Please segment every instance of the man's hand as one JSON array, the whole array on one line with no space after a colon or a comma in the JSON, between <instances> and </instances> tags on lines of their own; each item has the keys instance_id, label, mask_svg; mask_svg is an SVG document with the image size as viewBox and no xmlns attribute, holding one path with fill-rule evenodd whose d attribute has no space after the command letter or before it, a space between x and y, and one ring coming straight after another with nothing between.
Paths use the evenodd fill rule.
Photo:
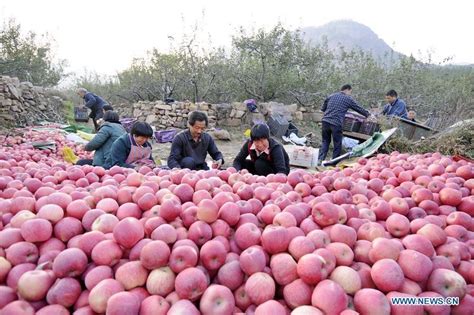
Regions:
<instances>
[{"instance_id":1,"label":"man's hand","mask_svg":"<svg viewBox=\"0 0 474 315\"><path fill-rule=\"evenodd\" d=\"M223 162L222 159L221 159L214 161L214 163L212 164L212 168L217 169L218 169L222 166Z\"/></svg>"}]
</instances>

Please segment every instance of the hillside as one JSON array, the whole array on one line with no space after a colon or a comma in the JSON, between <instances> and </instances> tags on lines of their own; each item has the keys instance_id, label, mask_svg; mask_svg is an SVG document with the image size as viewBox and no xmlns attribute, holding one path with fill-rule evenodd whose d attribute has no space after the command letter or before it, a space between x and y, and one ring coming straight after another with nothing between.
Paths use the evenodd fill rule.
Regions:
<instances>
[{"instance_id":1,"label":"hillside","mask_svg":"<svg viewBox=\"0 0 474 315\"><path fill-rule=\"evenodd\" d=\"M382 60L386 60L392 55L394 59L398 59L401 54L395 51L369 27L354 21L346 20L337 20L318 27L305 27L301 29L303 37L306 41L316 45L322 43L326 40L328 47L335 50L342 46L347 50L360 49L367 52L371 52L375 58Z\"/></svg>"}]
</instances>

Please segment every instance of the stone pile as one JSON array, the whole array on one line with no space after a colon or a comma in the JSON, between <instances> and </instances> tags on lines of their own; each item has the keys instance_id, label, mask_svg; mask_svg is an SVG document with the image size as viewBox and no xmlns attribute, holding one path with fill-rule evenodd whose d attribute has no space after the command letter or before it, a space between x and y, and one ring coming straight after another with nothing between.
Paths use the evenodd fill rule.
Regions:
<instances>
[{"instance_id":1,"label":"stone pile","mask_svg":"<svg viewBox=\"0 0 474 315\"><path fill-rule=\"evenodd\" d=\"M5 76L0 76L0 128L6 128L19 127L33 124L41 121L64 122L63 106L63 101L60 97L51 95L45 88L34 86L29 82L20 82L17 78Z\"/></svg>"},{"instance_id":2,"label":"stone pile","mask_svg":"<svg viewBox=\"0 0 474 315\"><path fill-rule=\"evenodd\" d=\"M168 104L161 101L142 101L129 105L113 105L122 117L130 117L147 122L159 129L170 128L186 128L188 114L196 109L204 112L208 115L210 127L234 127L251 124L258 120L264 120L271 115L278 114L284 116L287 120L296 122L301 121L321 121L321 114L319 111L299 106L296 104L286 105L274 102L264 103L258 103L258 113L249 113L245 104L241 102L218 104L183 102L175 102Z\"/></svg>"}]
</instances>

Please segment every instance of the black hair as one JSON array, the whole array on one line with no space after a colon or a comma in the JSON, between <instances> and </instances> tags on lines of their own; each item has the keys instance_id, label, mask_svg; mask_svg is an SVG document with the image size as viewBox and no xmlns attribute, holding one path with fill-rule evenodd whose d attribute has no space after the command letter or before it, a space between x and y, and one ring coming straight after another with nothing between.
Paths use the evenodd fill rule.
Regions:
<instances>
[{"instance_id":1,"label":"black hair","mask_svg":"<svg viewBox=\"0 0 474 315\"><path fill-rule=\"evenodd\" d=\"M393 90L389 90L386 94L386 96L397 97L398 97L398 95L396 91L392 89Z\"/></svg>"},{"instance_id":2,"label":"black hair","mask_svg":"<svg viewBox=\"0 0 474 315\"><path fill-rule=\"evenodd\" d=\"M270 132L269 127L265 124L255 124L251 129L250 136L252 141L260 139L269 139L270 137Z\"/></svg>"},{"instance_id":3,"label":"black hair","mask_svg":"<svg viewBox=\"0 0 474 315\"><path fill-rule=\"evenodd\" d=\"M103 121L118 123L120 118L118 113L111 110L104 112Z\"/></svg>"},{"instance_id":4,"label":"black hair","mask_svg":"<svg viewBox=\"0 0 474 315\"><path fill-rule=\"evenodd\" d=\"M352 86L350 84L346 84L341 87L341 91L350 90L352 90Z\"/></svg>"},{"instance_id":5,"label":"black hair","mask_svg":"<svg viewBox=\"0 0 474 315\"><path fill-rule=\"evenodd\" d=\"M138 121L133 124L133 125L130 132L133 135L138 136L142 136L150 138L153 136L153 130L151 126L148 123L140 121Z\"/></svg>"},{"instance_id":6,"label":"black hair","mask_svg":"<svg viewBox=\"0 0 474 315\"><path fill-rule=\"evenodd\" d=\"M105 105L103 108L103 109L105 112L108 111L113 111L114 110L112 106L110 105Z\"/></svg>"},{"instance_id":7,"label":"black hair","mask_svg":"<svg viewBox=\"0 0 474 315\"><path fill-rule=\"evenodd\" d=\"M198 121L204 121L207 128L208 124L208 119L207 115L203 112L199 111L194 111L190 113L188 120L189 125L193 127L197 120Z\"/></svg>"}]
</instances>

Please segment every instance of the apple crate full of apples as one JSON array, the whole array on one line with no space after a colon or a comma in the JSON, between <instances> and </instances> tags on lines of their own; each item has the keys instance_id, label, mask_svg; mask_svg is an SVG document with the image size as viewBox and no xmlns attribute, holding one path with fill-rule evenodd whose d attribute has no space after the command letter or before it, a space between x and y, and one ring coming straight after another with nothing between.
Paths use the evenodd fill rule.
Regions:
<instances>
[{"instance_id":1,"label":"apple crate full of apples","mask_svg":"<svg viewBox=\"0 0 474 315\"><path fill-rule=\"evenodd\" d=\"M44 136L27 132L22 138L3 139L0 153L0 314L353 314L472 314L474 309L474 165L466 161L457 161L438 153L409 155L397 152L360 160L350 168L328 170L314 174L297 169L288 175L256 176L236 169L200 171L151 169L143 166L139 171L117 167L106 170L100 167L71 165L64 162L59 151L45 154L27 143ZM398 305L393 298L452 301L451 305ZM56 137L58 150L67 143L62 137Z\"/></svg>"}]
</instances>

